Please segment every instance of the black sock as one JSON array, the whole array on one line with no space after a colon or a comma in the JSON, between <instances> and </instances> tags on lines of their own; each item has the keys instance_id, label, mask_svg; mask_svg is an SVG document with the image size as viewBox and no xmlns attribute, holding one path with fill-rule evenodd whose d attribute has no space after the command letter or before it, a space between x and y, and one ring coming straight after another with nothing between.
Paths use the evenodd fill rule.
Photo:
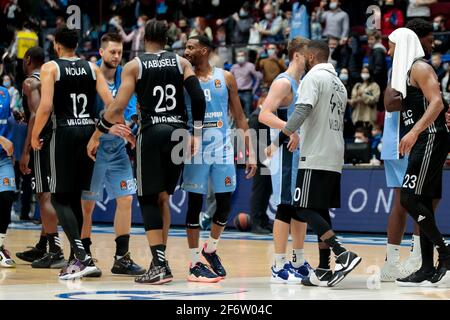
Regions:
<instances>
[{"instance_id":1,"label":"black sock","mask_svg":"<svg viewBox=\"0 0 450 320\"><path fill-rule=\"evenodd\" d=\"M57 232L53 234L47 234L47 237L49 245L49 252L54 253L59 252L61 249L60 239Z\"/></svg>"},{"instance_id":2,"label":"black sock","mask_svg":"<svg viewBox=\"0 0 450 320\"><path fill-rule=\"evenodd\" d=\"M318 268L325 269L330 269L330 263L331 249L329 248L325 248L327 249L319 249L320 259Z\"/></svg>"},{"instance_id":3,"label":"black sock","mask_svg":"<svg viewBox=\"0 0 450 320\"><path fill-rule=\"evenodd\" d=\"M341 244L335 235L334 235L330 238L323 241L328 244L336 256L340 255L342 253L348 251L344 248L343 248Z\"/></svg>"},{"instance_id":4,"label":"black sock","mask_svg":"<svg viewBox=\"0 0 450 320\"><path fill-rule=\"evenodd\" d=\"M123 257L129 250L129 242L130 236L128 233L127 235L123 235L119 236L115 239L116 245L116 251L115 255L118 256Z\"/></svg>"},{"instance_id":5,"label":"black sock","mask_svg":"<svg viewBox=\"0 0 450 320\"><path fill-rule=\"evenodd\" d=\"M434 247L432 242L421 232L420 235L420 242L421 250L422 264L420 269L426 273L430 272L434 270Z\"/></svg>"},{"instance_id":6,"label":"black sock","mask_svg":"<svg viewBox=\"0 0 450 320\"><path fill-rule=\"evenodd\" d=\"M92 244L91 239L89 238L84 238L82 239L81 240L81 241L85 250L87 254L91 256L91 252L90 247Z\"/></svg>"},{"instance_id":7,"label":"black sock","mask_svg":"<svg viewBox=\"0 0 450 320\"><path fill-rule=\"evenodd\" d=\"M75 260L75 255L73 250L71 247L70 251L69 260L68 259L69 262L73 260L74 258Z\"/></svg>"},{"instance_id":8,"label":"black sock","mask_svg":"<svg viewBox=\"0 0 450 320\"><path fill-rule=\"evenodd\" d=\"M39 250L41 250L43 251L47 249L47 238L45 234L41 234L40 237L39 241L36 245L35 247Z\"/></svg>"},{"instance_id":9,"label":"black sock","mask_svg":"<svg viewBox=\"0 0 450 320\"><path fill-rule=\"evenodd\" d=\"M158 245L152 246L150 248L152 253L153 259L153 264L156 266L165 266L166 261L165 256L165 252L166 246L162 244Z\"/></svg>"}]
</instances>

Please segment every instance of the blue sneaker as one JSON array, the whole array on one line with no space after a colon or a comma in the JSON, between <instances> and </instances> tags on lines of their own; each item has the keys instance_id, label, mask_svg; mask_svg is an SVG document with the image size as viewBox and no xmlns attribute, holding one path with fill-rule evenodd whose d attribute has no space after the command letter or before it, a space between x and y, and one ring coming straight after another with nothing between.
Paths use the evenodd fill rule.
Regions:
<instances>
[{"instance_id":1,"label":"blue sneaker","mask_svg":"<svg viewBox=\"0 0 450 320\"><path fill-rule=\"evenodd\" d=\"M304 264L297 268L292 265L292 261L291 263L290 261L284 265L284 269L286 269L292 272L296 273L302 277L302 279L305 278L309 277L312 272L314 272L314 270L309 264L306 260L305 260Z\"/></svg>"},{"instance_id":2,"label":"blue sneaker","mask_svg":"<svg viewBox=\"0 0 450 320\"><path fill-rule=\"evenodd\" d=\"M189 274L188 275L187 280L192 282L196 282L215 283L221 280L222 278L218 276L208 268L208 266L201 262L197 262L194 266L191 265L189 270Z\"/></svg>"},{"instance_id":3,"label":"blue sneaker","mask_svg":"<svg viewBox=\"0 0 450 320\"><path fill-rule=\"evenodd\" d=\"M220 277L225 278L226 274L226 272L221 262L220 258L215 251L211 253L209 253L205 252L206 244L205 245L202 251L202 254L210 266L213 271Z\"/></svg>"},{"instance_id":4,"label":"blue sneaker","mask_svg":"<svg viewBox=\"0 0 450 320\"><path fill-rule=\"evenodd\" d=\"M295 272L295 271L284 268L277 271L273 268L275 267L273 265L271 268L272 273L271 282L274 283L295 284L300 284L302 280L302 276Z\"/></svg>"},{"instance_id":5,"label":"blue sneaker","mask_svg":"<svg viewBox=\"0 0 450 320\"><path fill-rule=\"evenodd\" d=\"M212 217L211 217L206 213L202 211L200 214L199 220L200 228L203 230L209 230L211 229L211 225Z\"/></svg>"}]
</instances>

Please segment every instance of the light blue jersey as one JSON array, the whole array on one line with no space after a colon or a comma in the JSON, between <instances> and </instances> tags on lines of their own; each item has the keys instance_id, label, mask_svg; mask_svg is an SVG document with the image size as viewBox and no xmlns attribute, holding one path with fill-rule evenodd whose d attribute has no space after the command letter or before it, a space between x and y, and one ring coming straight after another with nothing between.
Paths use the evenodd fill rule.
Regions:
<instances>
[{"instance_id":1,"label":"light blue jersey","mask_svg":"<svg viewBox=\"0 0 450 320\"><path fill-rule=\"evenodd\" d=\"M200 81L200 85L204 92L206 102L206 106L203 129L202 148L198 155L185 164L183 174L183 182L182 186L185 191L206 194L208 190L208 182L210 178L215 193L232 192L236 189L236 174L234 164L234 152L231 141L231 131L228 118L229 104L229 95L224 74L224 70L219 68L214 68L212 78L206 82ZM187 95L186 102L189 118L188 126L192 128L192 121L191 104Z\"/></svg>"},{"instance_id":2,"label":"light blue jersey","mask_svg":"<svg viewBox=\"0 0 450 320\"><path fill-rule=\"evenodd\" d=\"M295 190L297 177L299 158L299 145L294 152L290 152L287 148L288 141L279 148L273 156L270 162L270 168L272 176L272 183L274 204L292 204L292 197ZM293 98L290 104L286 106L280 106L277 110L277 115L281 120L286 121L290 118L295 109L295 104L297 100L298 90L299 83L289 75L286 73L280 73L274 81L284 78L290 81ZM271 141L274 141L278 137L280 130L271 128Z\"/></svg>"},{"instance_id":3,"label":"light blue jersey","mask_svg":"<svg viewBox=\"0 0 450 320\"><path fill-rule=\"evenodd\" d=\"M8 156L5 150L0 146L0 192L11 191L16 191L15 173L14 172L12 158ZM0 135L6 138L11 141L12 139L12 130L10 129L10 125L9 120L11 116L10 101L10 97L7 89L0 86Z\"/></svg>"}]
</instances>

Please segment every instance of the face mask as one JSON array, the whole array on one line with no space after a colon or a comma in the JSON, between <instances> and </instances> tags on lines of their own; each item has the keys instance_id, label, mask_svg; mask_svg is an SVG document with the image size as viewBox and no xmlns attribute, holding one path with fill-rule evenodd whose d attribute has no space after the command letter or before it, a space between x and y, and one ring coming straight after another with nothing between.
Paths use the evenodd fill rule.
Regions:
<instances>
[{"instance_id":1,"label":"face mask","mask_svg":"<svg viewBox=\"0 0 450 320\"><path fill-rule=\"evenodd\" d=\"M241 56L240 56L236 58L236 60L238 64L242 64L245 63L245 57Z\"/></svg>"},{"instance_id":2,"label":"face mask","mask_svg":"<svg viewBox=\"0 0 450 320\"><path fill-rule=\"evenodd\" d=\"M337 9L338 5L336 2L332 2L334 3L330 3L329 6L330 9L333 10Z\"/></svg>"},{"instance_id":3,"label":"face mask","mask_svg":"<svg viewBox=\"0 0 450 320\"><path fill-rule=\"evenodd\" d=\"M9 88L11 86L11 82L9 81L4 81L3 84L4 87Z\"/></svg>"},{"instance_id":4,"label":"face mask","mask_svg":"<svg viewBox=\"0 0 450 320\"><path fill-rule=\"evenodd\" d=\"M339 76L340 80L346 82L344 81L348 81L349 75L347 74L340 74Z\"/></svg>"},{"instance_id":5,"label":"face mask","mask_svg":"<svg viewBox=\"0 0 450 320\"><path fill-rule=\"evenodd\" d=\"M434 31L438 31L439 29L439 23L437 22L433 22L433 27Z\"/></svg>"},{"instance_id":6,"label":"face mask","mask_svg":"<svg viewBox=\"0 0 450 320\"><path fill-rule=\"evenodd\" d=\"M239 13L240 16L243 17L247 17L248 15L248 14L245 10L241 9Z\"/></svg>"},{"instance_id":7,"label":"face mask","mask_svg":"<svg viewBox=\"0 0 450 320\"><path fill-rule=\"evenodd\" d=\"M365 81L369 79L370 78L370 74L366 73L361 73L360 75L363 81Z\"/></svg>"},{"instance_id":8,"label":"face mask","mask_svg":"<svg viewBox=\"0 0 450 320\"><path fill-rule=\"evenodd\" d=\"M275 54L275 50L273 49L269 49L267 50L268 56L273 56Z\"/></svg>"},{"instance_id":9,"label":"face mask","mask_svg":"<svg viewBox=\"0 0 450 320\"><path fill-rule=\"evenodd\" d=\"M140 20L137 22L137 26L140 27L144 26L144 22Z\"/></svg>"},{"instance_id":10,"label":"face mask","mask_svg":"<svg viewBox=\"0 0 450 320\"><path fill-rule=\"evenodd\" d=\"M365 143L365 141L363 139L359 138L355 138L354 143Z\"/></svg>"},{"instance_id":11,"label":"face mask","mask_svg":"<svg viewBox=\"0 0 450 320\"><path fill-rule=\"evenodd\" d=\"M271 20L273 16L272 13L267 13L266 15L265 13L265 17L267 20Z\"/></svg>"}]
</instances>

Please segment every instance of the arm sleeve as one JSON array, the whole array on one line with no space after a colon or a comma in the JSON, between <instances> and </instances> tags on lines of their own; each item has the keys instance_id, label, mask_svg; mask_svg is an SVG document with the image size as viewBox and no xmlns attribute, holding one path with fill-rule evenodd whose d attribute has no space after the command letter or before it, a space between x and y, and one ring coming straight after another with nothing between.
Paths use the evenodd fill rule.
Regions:
<instances>
[{"instance_id":1,"label":"arm sleeve","mask_svg":"<svg viewBox=\"0 0 450 320\"><path fill-rule=\"evenodd\" d=\"M291 134L298 130L310 114L313 109L313 106L309 104L296 104L295 109L285 126L284 130Z\"/></svg>"},{"instance_id":2,"label":"arm sleeve","mask_svg":"<svg viewBox=\"0 0 450 320\"><path fill-rule=\"evenodd\" d=\"M199 122L203 123L205 112L206 107L206 103L203 90L201 88L198 78L194 76L190 76L184 81L184 85L189 95L191 100L192 112L192 116L194 124Z\"/></svg>"}]
</instances>

